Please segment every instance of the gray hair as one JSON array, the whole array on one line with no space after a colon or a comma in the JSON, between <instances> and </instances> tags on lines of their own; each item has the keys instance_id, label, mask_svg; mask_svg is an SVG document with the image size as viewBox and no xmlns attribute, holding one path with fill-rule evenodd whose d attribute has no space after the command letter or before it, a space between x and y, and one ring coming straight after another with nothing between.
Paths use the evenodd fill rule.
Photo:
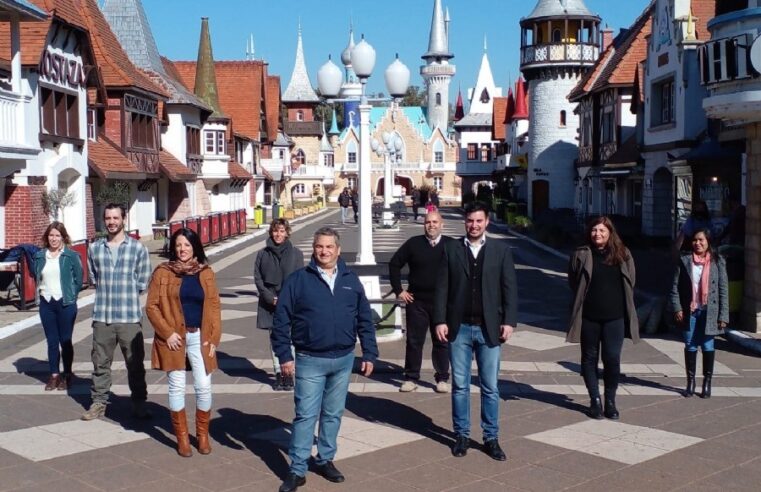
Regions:
<instances>
[{"instance_id":1,"label":"gray hair","mask_svg":"<svg viewBox=\"0 0 761 492\"><path fill-rule=\"evenodd\" d=\"M340 247L340 236L338 232L334 229L330 227L321 227L314 233L314 237L313 244L315 244L319 236L324 236L333 237L337 246Z\"/></svg>"}]
</instances>

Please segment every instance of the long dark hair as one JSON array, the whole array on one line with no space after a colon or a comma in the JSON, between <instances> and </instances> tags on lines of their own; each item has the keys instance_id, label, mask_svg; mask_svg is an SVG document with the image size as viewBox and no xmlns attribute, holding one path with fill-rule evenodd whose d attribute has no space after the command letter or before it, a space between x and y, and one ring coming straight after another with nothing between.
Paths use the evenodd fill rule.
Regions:
<instances>
[{"instance_id":1,"label":"long dark hair","mask_svg":"<svg viewBox=\"0 0 761 492\"><path fill-rule=\"evenodd\" d=\"M606 227L610 233L608 242L605 251L605 258L604 263L608 265L619 265L624 262L629 260L629 253L623 242L617 232L612 220L606 216L597 216L588 221L585 232L585 243L592 249L597 247L592 243L591 234L593 228L598 225L602 225Z\"/></svg>"},{"instance_id":2,"label":"long dark hair","mask_svg":"<svg viewBox=\"0 0 761 492\"><path fill-rule=\"evenodd\" d=\"M191 245L193 249L193 255L200 264L206 264L208 261L202 244L200 238L196 232L187 228L181 228L174 233L171 237L169 247L169 261L178 261L176 250L176 243L179 236L185 237Z\"/></svg>"},{"instance_id":3,"label":"long dark hair","mask_svg":"<svg viewBox=\"0 0 761 492\"><path fill-rule=\"evenodd\" d=\"M716 262L718 261L718 254L712 246L711 239L712 241L712 232L710 228L700 228L695 230L692 236L691 241L699 234L703 234L707 241L707 253L709 253L711 257L711 261ZM690 254L694 253L694 250L691 243Z\"/></svg>"}]
</instances>

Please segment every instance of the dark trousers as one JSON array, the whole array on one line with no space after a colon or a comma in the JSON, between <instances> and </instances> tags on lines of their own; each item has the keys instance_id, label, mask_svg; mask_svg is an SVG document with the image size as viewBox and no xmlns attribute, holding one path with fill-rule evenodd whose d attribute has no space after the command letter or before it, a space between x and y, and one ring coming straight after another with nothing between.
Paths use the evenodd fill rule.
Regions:
<instances>
[{"instance_id":1,"label":"dark trousers","mask_svg":"<svg viewBox=\"0 0 761 492\"><path fill-rule=\"evenodd\" d=\"M591 398L599 397L599 386L597 370L601 347L602 349L603 375L605 392L606 396L614 396L617 388L620 374L620 363L621 353L625 331L625 323L623 318L607 321L594 321L583 318L581 330L581 370L584 381Z\"/></svg>"},{"instance_id":2,"label":"dark trousers","mask_svg":"<svg viewBox=\"0 0 761 492\"><path fill-rule=\"evenodd\" d=\"M432 361L435 373L436 382L449 380L449 358L447 342L440 342L435 333L435 329L432 323L432 314L433 308L432 303L418 300L406 305L406 340L405 373L407 379L419 380L425 342L427 333L430 332L432 341Z\"/></svg>"},{"instance_id":3,"label":"dark trousers","mask_svg":"<svg viewBox=\"0 0 761 492\"><path fill-rule=\"evenodd\" d=\"M123 355L128 373L128 383L133 401L145 401L147 397L146 374L144 366L144 340L140 323L117 323L109 324L95 321L93 325L93 344L92 355L93 369L91 394L93 402L107 403L109 391L112 383L111 368L114 353L117 345L119 346Z\"/></svg>"},{"instance_id":4,"label":"dark trousers","mask_svg":"<svg viewBox=\"0 0 761 492\"><path fill-rule=\"evenodd\" d=\"M72 337L74 325L77 314L77 307L76 303L64 306L62 300L53 300L49 301L41 296L39 309L39 313L47 341L49 369L51 374L59 374L61 355L63 359L63 373L72 373L73 352Z\"/></svg>"}]
</instances>

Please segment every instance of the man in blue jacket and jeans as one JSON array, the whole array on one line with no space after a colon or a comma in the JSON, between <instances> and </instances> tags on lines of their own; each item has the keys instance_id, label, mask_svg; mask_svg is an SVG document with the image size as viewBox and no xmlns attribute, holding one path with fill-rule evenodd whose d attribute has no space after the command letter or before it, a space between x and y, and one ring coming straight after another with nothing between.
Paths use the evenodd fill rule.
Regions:
<instances>
[{"instance_id":1,"label":"man in blue jacket and jeans","mask_svg":"<svg viewBox=\"0 0 761 492\"><path fill-rule=\"evenodd\" d=\"M282 286L274 316L271 339L273 349L280 361L282 376L291 377L295 374L295 414L289 451L291 461L290 472L279 489L280 492L290 492L307 483L305 478L314 438L314 428L319 417L319 426L315 466L316 472L331 482L344 482L344 475L332 464L337 448L337 439L354 361L354 349L358 336L362 350L361 373L366 377L371 374L378 352L370 306L358 277L340 258L340 237L334 229L324 227L315 232L312 258L308 266L292 273ZM291 344L295 349L295 361L291 349Z\"/></svg>"}]
</instances>

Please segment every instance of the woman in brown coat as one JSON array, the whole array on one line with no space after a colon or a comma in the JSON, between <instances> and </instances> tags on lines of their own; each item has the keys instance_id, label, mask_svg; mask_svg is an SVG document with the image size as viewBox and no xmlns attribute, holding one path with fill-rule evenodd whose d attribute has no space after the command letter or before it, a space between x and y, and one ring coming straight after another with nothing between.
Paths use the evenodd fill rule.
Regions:
<instances>
[{"instance_id":1,"label":"woman in brown coat","mask_svg":"<svg viewBox=\"0 0 761 492\"><path fill-rule=\"evenodd\" d=\"M581 370L591 401L589 411L590 417L597 419L607 418L617 420L620 416L615 404L615 399L620 373L620 360L623 340L627 332L635 343L639 340L639 327L634 302L635 268L630 252L623 244L609 217L601 216L593 219L588 223L585 235L586 244L578 248L570 258L568 277L569 284L574 294L570 325L566 341L581 344ZM597 369L601 347L604 372L605 404L604 411L600 397Z\"/></svg>"},{"instance_id":2,"label":"woman in brown coat","mask_svg":"<svg viewBox=\"0 0 761 492\"><path fill-rule=\"evenodd\" d=\"M192 456L189 439L185 409L185 384L186 356L192 369L196 399L196 428L199 454L209 454L211 450L208 435L212 399L211 382L211 372L217 368L215 352L220 342L221 332L220 300L214 273L208 264L200 239L194 231L184 228L173 234L170 241L170 260L158 266L154 272L149 286L146 313L155 331L152 354L152 368L167 371L169 386L169 405L173 427L178 443L178 454L184 457Z\"/></svg>"}]
</instances>

